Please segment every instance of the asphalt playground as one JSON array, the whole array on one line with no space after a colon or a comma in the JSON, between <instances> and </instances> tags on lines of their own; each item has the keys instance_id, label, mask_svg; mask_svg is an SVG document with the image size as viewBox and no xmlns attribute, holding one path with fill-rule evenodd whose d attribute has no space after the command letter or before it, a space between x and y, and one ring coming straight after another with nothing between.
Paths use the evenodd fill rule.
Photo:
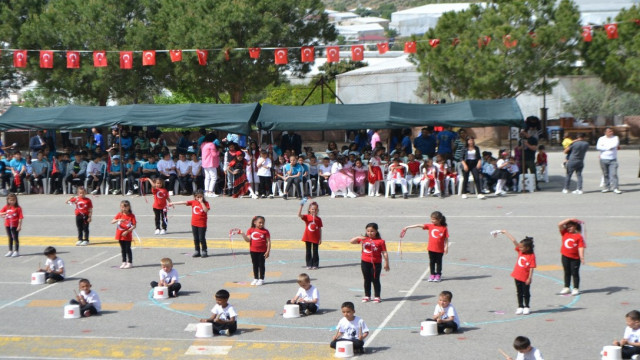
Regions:
<instances>
[{"instance_id":1,"label":"asphalt playground","mask_svg":"<svg viewBox=\"0 0 640 360\"><path fill-rule=\"evenodd\" d=\"M334 357L329 344L341 315L340 303L351 300L371 331L366 342L366 359L502 359L499 348L516 357L511 343L517 335L527 335L548 359L599 359L601 348L622 335L627 311L640 308L637 277L640 261L640 189L638 149L619 152L621 195L599 192L600 172L596 151L588 153L584 174L584 195L562 194L563 169L561 153L549 153L550 183L541 183L542 192L489 196L484 200L468 197L390 199L365 197L354 199L317 197L324 226L319 270L306 270L304 261L303 224L297 217L298 200L213 198L208 225L209 259L191 258L190 208L182 206L170 210L168 235L155 235L150 197L128 197L138 220L139 241L135 243L133 269L120 269L120 251L110 222L125 196L91 196L94 206L90 246L76 247L73 208L65 204L66 196L40 195L19 196L25 216L19 258L0 258L0 358L7 359L317 359ZM382 304L359 302L363 295L359 247L348 243L349 238L363 233L368 222L377 222L388 247L391 270L382 276ZM557 223L569 216L585 221L587 233L586 265L581 266L581 296L561 296L562 280ZM515 287L510 274L517 257L507 237L491 237L491 230L507 229L517 238L533 235L538 265L532 285L531 315L514 315L516 307ZM413 228L399 244L401 227L429 221L428 215L437 209L447 216L451 245L444 259L443 282L429 283L425 232ZM248 228L253 215L264 215L273 240L271 257L267 260L265 286L249 286L252 276L248 246L238 236L231 241L227 233L233 228ZM223 288L231 292L230 302L239 312L239 332L231 337L195 338L197 318L208 317L215 302L212 294ZM462 329L458 334L423 337L419 334L421 321L432 314L441 290L453 291L453 303L461 317ZM292 319L282 318L283 304L295 295L297 274L307 271L320 292L321 309L317 315ZM63 308L77 290L79 278L88 278L102 299L103 313L97 317L64 320ZM156 279L162 257L171 257L184 285L179 298L155 301L148 282ZM51 244L66 263L67 281L49 285L30 285L30 276L46 259L41 252Z\"/></svg>"}]
</instances>

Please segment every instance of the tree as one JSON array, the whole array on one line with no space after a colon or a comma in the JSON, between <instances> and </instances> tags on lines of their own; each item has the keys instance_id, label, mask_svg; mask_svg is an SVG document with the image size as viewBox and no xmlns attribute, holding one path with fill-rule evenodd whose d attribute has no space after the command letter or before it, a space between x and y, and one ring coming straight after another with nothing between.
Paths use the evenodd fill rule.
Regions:
<instances>
[{"instance_id":1,"label":"tree","mask_svg":"<svg viewBox=\"0 0 640 360\"><path fill-rule=\"evenodd\" d=\"M288 53L289 65L274 65L274 50L263 50L258 59L251 59L247 50L234 50L238 48L261 47L297 47L303 45L315 45L336 40L337 34L333 26L328 23L328 17L320 0L302 0L293 2L289 0L247 0L225 1L201 0L185 1L161 0L153 25L147 28L165 42L166 47L180 49L211 49L207 66L194 65L195 55L187 54L187 59L173 67L171 75L164 80L168 88L197 97L218 96L228 92L232 103L241 102L245 93L256 92L272 84L281 83L284 70L297 74L305 73L310 70L310 64L300 62L300 52L293 49Z\"/></svg>"},{"instance_id":2,"label":"tree","mask_svg":"<svg viewBox=\"0 0 640 360\"><path fill-rule=\"evenodd\" d=\"M92 54L92 50L124 50L155 49L155 44L142 31L148 20L147 15L153 13L151 7L154 1L118 0L104 0L99 2L79 0L60 0L53 2L46 2L41 11L32 13L21 27L17 47L29 49L88 51L81 54L80 69L66 69L66 52L54 53L54 69L40 69L38 53L29 52L29 63L24 73L29 78L38 81L40 87L60 96L70 98L78 98L85 101L94 100L103 106L111 99L115 99L122 103L148 102L160 89L160 83L154 75L161 69L142 66L140 54L134 54L132 70L119 69L119 52L107 53L108 68L94 68Z\"/></svg>"},{"instance_id":3,"label":"tree","mask_svg":"<svg viewBox=\"0 0 640 360\"><path fill-rule=\"evenodd\" d=\"M573 114L576 119L594 120L599 116L604 116L608 118L612 118L617 115L621 116L636 115L640 113L640 94L622 91L611 84L596 83L583 81L574 87L574 90L570 92L571 97L570 101L565 102L564 109Z\"/></svg>"},{"instance_id":4,"label":"tree","mask_svg":"<svg viewBox=\"0 0 640 360\"><path fill-rule=\"evenodd\" d=\"M391 14L397 11L395 4L391 3L382 3L384 4L380 4L377 10L378 11L380 15L379 16L386 19L391 19Z\"/></svg>"},{"instance_id":5,"label":"tree","mask_svg":"<svg viewBox=\"0 0 640 360\"><path fill-rule=\"evenodd\" d=\"M454 97L489 99L493 98L514 97L527 90L536 94L548 93L555 83L548 78L566 73L575 60L580 28L578 9L571 0L561 0L557 6L555 0L538 0L524 1L496 0L485 6L473 4L466 11L444 13L435 28L429 30L418 44L418 52L415 58L424 77L434 91L447 93ZM518 45L508 47L503 39L507 36ZM430 39L439 39L440 45L431 48Z\"/></svg>"},{"instance_id":6,"label":"tree","mask_svg":"<svg viewBox=\"0 0 640 360\"><path fill-rule=\"evenodd\" d=\"M582 48L584 57L587 67L601 78L603 82L616 85L619 89L634 93L640 93L640 33L636 22L640 17L640 8L634 5L629 9L624 9L619 12L615 20L618 24L618 39L608 39L605 31L600 27L593 29L592 42L583 42Z\"/></svg>"}]
</instances>

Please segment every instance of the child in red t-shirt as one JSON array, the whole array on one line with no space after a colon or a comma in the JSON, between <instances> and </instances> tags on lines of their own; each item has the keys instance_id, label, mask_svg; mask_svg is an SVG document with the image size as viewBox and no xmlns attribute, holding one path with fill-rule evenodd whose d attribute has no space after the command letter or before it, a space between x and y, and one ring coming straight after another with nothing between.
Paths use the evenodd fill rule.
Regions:
<instances>
[{"instance_id":1,"label":"child in red t-shirt","mask_svg":"<svg viewBox=\"0 0 640 360\"><path fill-rule=\"evenodd\" d=\"M584 251L586 245L582 236L580 233L582 228L580 219L569 218L562 221L558 224L559 230L562 237L561 254L562 263L564 271L564 287L559 294L570 294L574 296L579 295L580 276L579 273L580 265L585 263L585 255ZM573 276L573 290L570 290L570 283Z\"/></svg>"},{"instance_id":2,"label":"child in red t-shirt","mask_svg":"<svg viewBox=\"0 0 640 360\"><path fill-rule=\"evenodd\" d=\"M361 244L362 248L361 259L361 268L364 279L364 289L365 295L362 299L362 302L369 302L371 297L371 284L373 283L375 297L371 300L375 303L380 303L381 285L380 280L383 258L385 262L384 268L386 272L390 270L388 256L385 242L381 237L376 223L370 223L366 225L366 236L356 236L350 240L350 244Z\"/></svg>"},{"instance_id":3,"label":"child in red t-shirt","mask_svg":"<svg viewBox=\"0 0 640 360\"><path fill-rule=\"evenodd\" d=\"M154 180L147 178L147 181L151 184L152 188L152 193L154 197L153 208L154 213L155 217L155 225L156 229L154 233L156 235L165 235L167 228L167 218L166 214L167 210L167 204L171 202L170 199L168 190L164 188L164 182L161 178L157 178Z\"/></svg>"},{"instance_id":4,"label":"child in red t-shirt","mask_svg":"<svg viewBox=\"0 0 640 360\"><path fill-rule=\"evenodd\" d=\"M448 241L449 235L445 216L440 211L435 211L430 214L431 223L410 225L403 228L399 237L403 238L407 230L413 228L420 228L428 231L428 250L430 262L430 276L428 280L430 282L440 282L442 274L442 263L443 255L448 253Z\"/></svg>"},{"instance_id":5,"label":"child in red t-shirt","mask_svg":"<svg viewBox=\"0 0 640 360\"><path fill-rule=\"evenodd\" d=\"M131 248L132 242L132 234L137 222L135 216L132 212L130 203L127 199L120 202L120 212L115 215L111 222L113 224L117 224L116 233L115 237L119 242L121 248L122 258L123 261L120 267L122 269L127 269L132 267L132 252Z\"/></svg>"},{"instance_id":6,"label":"child in red t-shirt","mask_svg":"<svg viewBox=\"0 0 640 360\"><path fill-rule=\"evenodd\" d=\"M269 257L271 244L269 231L264 227L265 219L263 216L256 216L252 219L251 226L245 233L239 232L246 242L250 242L250 252L253 265L254 280L250 284L260 286L264 284L265 266L265 260Z\"/></svg>"},{"instance_id":7,"label":"child in red t-shirt","mask_svg":"<svg viewBox=\"0 0 640 360\"><path fill-rule=\"evenodd\" d=\"M91 222L92 214L92 201L86 197L86 191L84 187L78 185L77 190L77 196L71 198L66 202L69 204L74 204L75 208L76 224L78 232L78 241L76 242L76 246L86 246L89 242L89 223Z\"/></svg>"},{"instance_id":8,"label":"child in red t-shirt","mask_svg":"<svg viewBox=\"0 0 640 360\"><path fill-rule=\"evenodd\" d=\"M518 258L511 275L515 280L518 302L518 307L516 311L516 315L528 315L530 312L530 286L536 262L534 250L533 238L527 237L519 242L508 232L505 230L500 230L499 233L506 235L512 242L515 247L515 250L518 254Z\"/></svg>"},{"instance_id":9,"label":"child in red t-shirt","mask_svg":"<svg viewBox=\"0 0 640 360\"><path fill-rule=\"evenodd\" d=\"M192 257L200 257L204 258L208 257L207 246L205 235L207 228L207 214L210 209L209 203L205 199L203 190L197 190L194 194L194 200L170 203L171 206L178 205L182 205L191 206L192 208L191 226L194 239L194 243L195 251Z\"/></svg>"},{"instance_id":10,"label":"child in red t-shirt","mask_svg":"<svg viewBox=\"0 0 640 360\"><path fill-rule=\"evenodd\" d=\"M22 225L23 215L21 207L19 206L16 194L11 193L7 195L7 205L0 210L0 216L5 217L5 227L7 232L9 244L9 251L4 255L7 257L19 257L19 240L18 236ZM15 251L13 246L15 242Z\"/></svg>"},{"instance_id":11,"label":"child in red t-shirt","mask_svg":"<svg viewBox=\"0 0 640 360\"><path fill-rule=\"evenodd\" d=\"M306 246L306 263L307 269L318 269L319 265L319 259L318 248L322 241L321 237L323 224L321 218L317 216L319 212L318 204L315 202L310 203L308 207L308 214L303 215L302 210L306 201L306 197L301 201L298 216L305 224L305 228L302 239Z\"/></svg>"}]
</instances>

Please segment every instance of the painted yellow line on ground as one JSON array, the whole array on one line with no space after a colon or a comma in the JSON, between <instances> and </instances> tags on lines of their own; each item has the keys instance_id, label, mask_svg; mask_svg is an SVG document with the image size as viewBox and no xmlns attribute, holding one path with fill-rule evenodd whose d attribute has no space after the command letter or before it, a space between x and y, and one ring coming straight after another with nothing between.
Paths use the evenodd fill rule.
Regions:
<instances>
[{"instance_id":1,"label":"painted yellow line on ground","mask_svg":"<svg viewBox=\"0 0 640 360\"><path fill-rule=\"evenodd\" d=\"M587 262L587 266L588 265L600 268L604 268L621 267L625 267L626 265L616 262Z\"/></svg>"},{"instance_id":2,"label":"painted yellow line on ground","mask_svg":"<svg viewBox=\"0 0 640 360\"><path fill-rule=\"evenodd\" d=\"M536 265L538 266L534 269L537 271L552 271L561 270L563 269L562 266L552 264L550 265Z\"/></svg>"},{"instance_id":3,"label":"painted yellow line on ground","mask_svg":"<svg viewBox=\"0 0 640 360\"><path fill-rule=\"evenodd\" d=\"M34 336L0 336L1 358L60 359L156 359L160 360L199 359L197 354L185 356L189 349L199 349L229 347L223 350L228 351L223 359L287 359L328 359L333 357L333 350L329 348L328 344L312 343L243 341L234 336L230 338L190 339L145 339L82 337L68 338L64 337Z\"/></svg>"},{"instance_id":4,"label":"painted yellow line on ground","mask_svg":"<svg viewBox=\"0 0 640 360\"><path fill-rule=\"evenodd\" d=\"M47 246L74 246L78 238L70 237L21 236L20 240L21 246L42 246L43 248ZM191 249L193 246L193 239L142 238L142 246L139 242L134 242L134 247L155 248L184 248ZM350 244L346 241L324 241L320 247L320 251L345 251L360 252L361 249L359 245ZM272 249L287 250L305 250L303 242L299 240L272 240ZM119 242L111 237L91 237L89 246L94 247L119 247ZM427 243L411 243L403 242L402 247L402 251L408 253L426 253ZM207 241L209 248L222 249L232 250L228 239L213 239ZM248 250L249 247L239 241L234 241L233 248L236 251ZM392 241L386 241L388 252L395 252L399 243Z\"/></svg>"}]
</instances>

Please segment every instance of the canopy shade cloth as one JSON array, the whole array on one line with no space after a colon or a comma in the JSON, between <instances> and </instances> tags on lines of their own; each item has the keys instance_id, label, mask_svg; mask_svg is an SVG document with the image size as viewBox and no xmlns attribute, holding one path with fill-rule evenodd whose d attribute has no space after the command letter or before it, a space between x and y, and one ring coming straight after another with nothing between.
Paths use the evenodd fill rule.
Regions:
<instances>
[{"instance_id":1,"label":"canopy shade cloth","mask_svg":"<svg viewBox=\"0 0 640 360\"><path fill-rule=\"evenodd\" d=\"M4 114L0 118L0 129L72 129L110 126L115 125L177 127L189 128L204 127L246 135L251 132L251 123L256 122L260 107L258 103L248 104L186 104L164 105L131 105L102 107L98 106L77 106L71 105L58 107L40 108L26 108L13 106Z\"/></svg>"},{"instance_id":2,"label":"canopy shade cloth","mask_svg":"<svg viewBox=\"0 0 640 360\"><path fill-rule=\"evenodd\" d=\"M263 104L257 122L258 128L265 130L286 130L305 131L355 129L367 128L375 129L403 128L417 126L446 126L469 127L498 126L511 126L520 127L524 126L524 119L520 109L514 98L491 100L473 100L447 104L414 104L391 102L364 104L328 104L308 106L280 106Z\"/></svg>"}]
</instances>

